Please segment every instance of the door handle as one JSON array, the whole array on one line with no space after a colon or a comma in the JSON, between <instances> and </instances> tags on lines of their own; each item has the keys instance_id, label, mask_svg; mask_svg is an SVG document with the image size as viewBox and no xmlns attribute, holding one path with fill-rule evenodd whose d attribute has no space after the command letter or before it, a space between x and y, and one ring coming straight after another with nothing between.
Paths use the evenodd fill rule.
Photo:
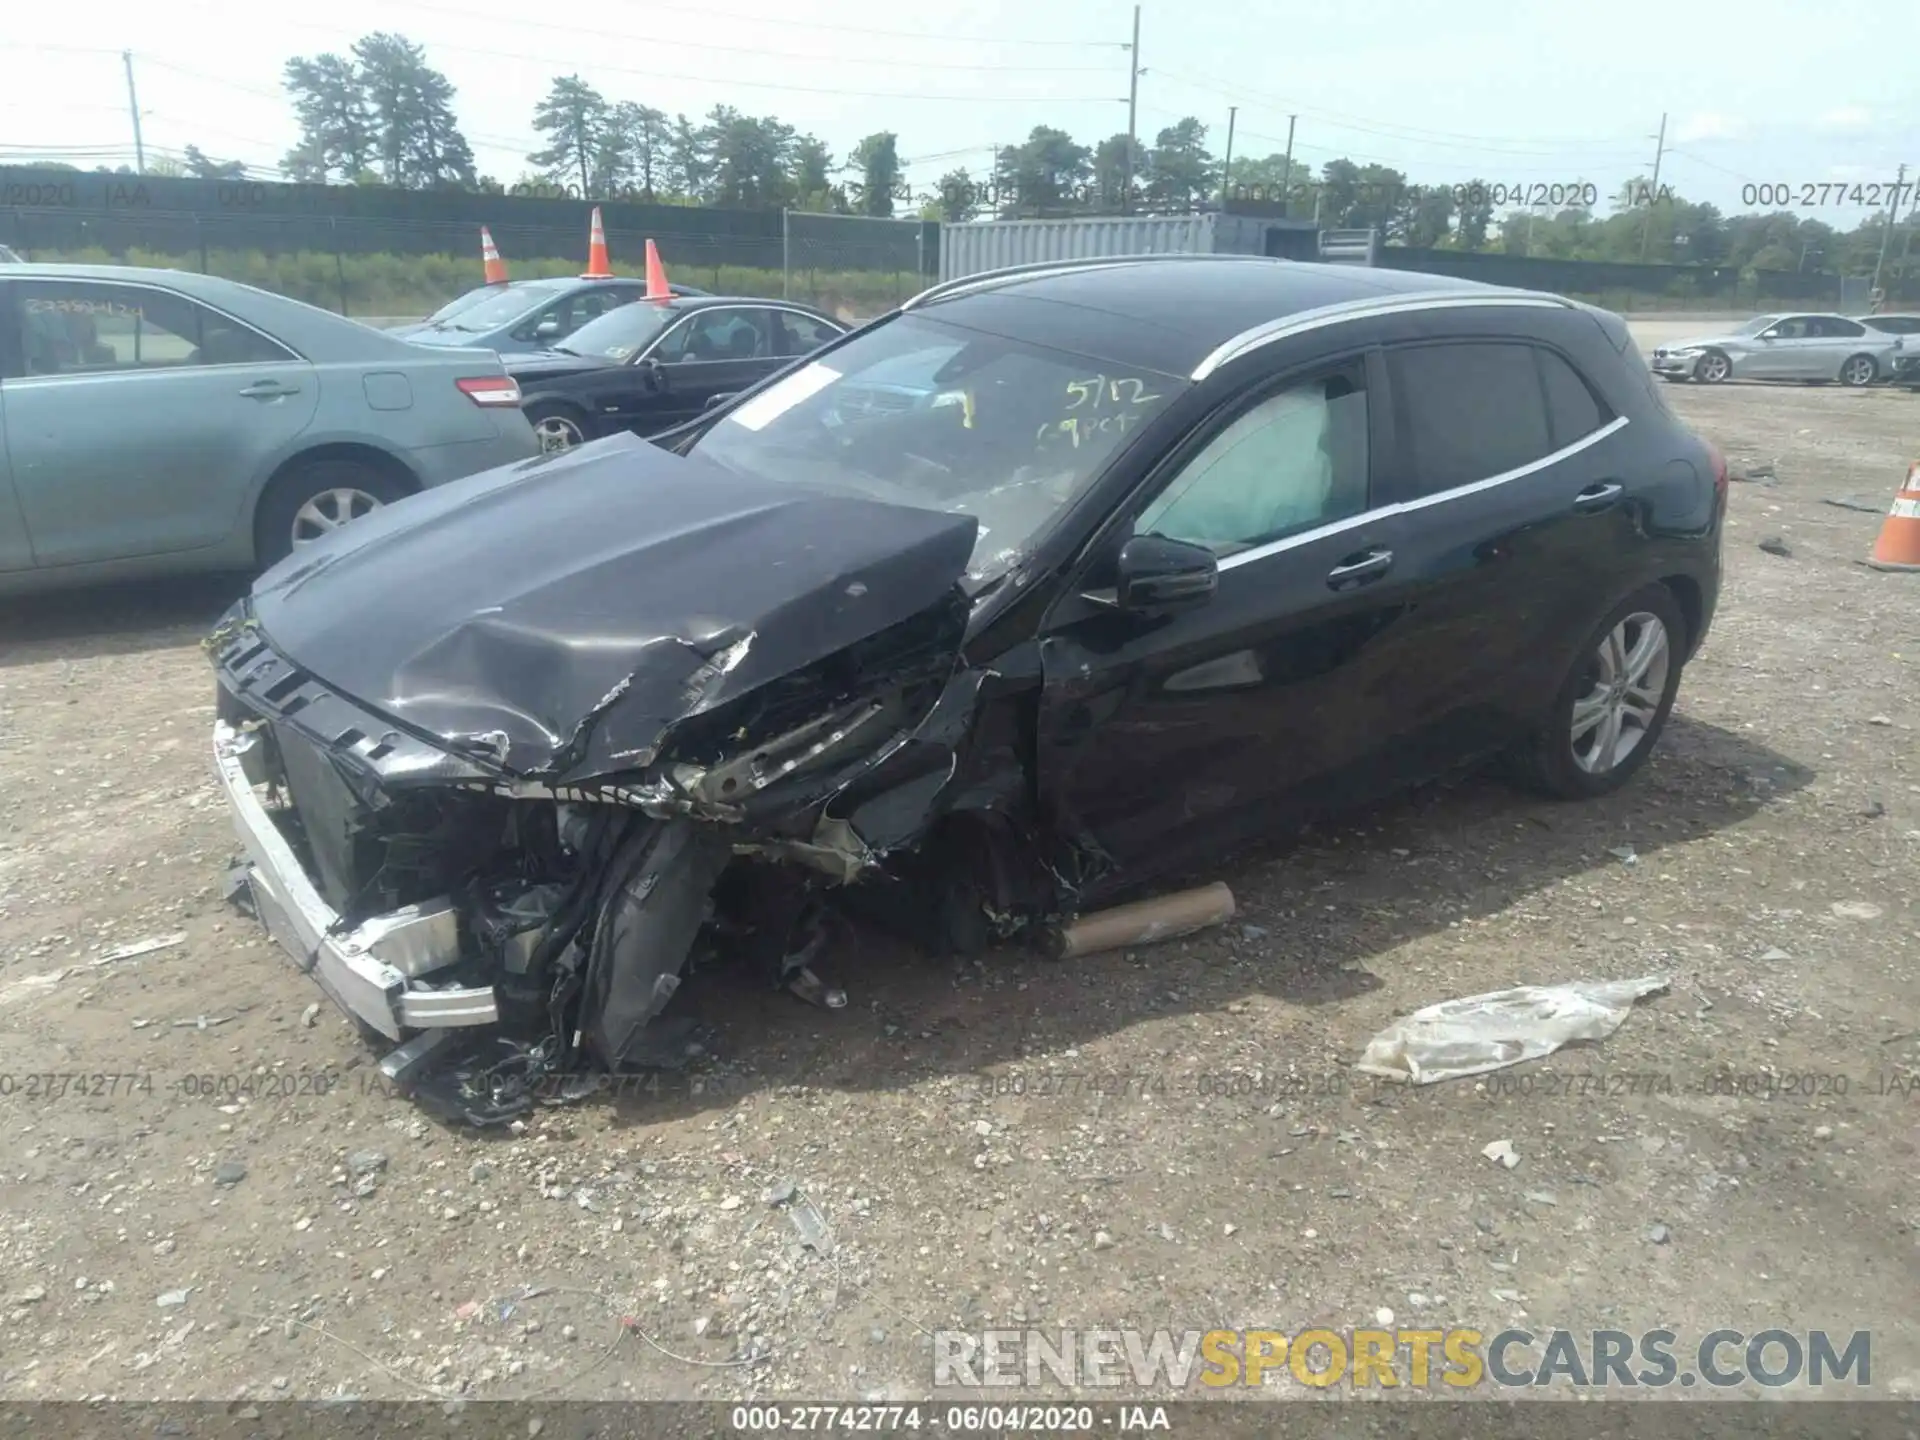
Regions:
<instances>
[{"instance_id":1,"label":"door handle","mask_svg":"<svg viewBox=\"0 0 1920 1440\"><path fill-rule=\"evenodd\" d=\"M1573 501L1574 508L1584 513L1591 513L1610 508L1625 490L1622 484L1610 481L1593 484L1580 491Z\"/></svg>"},{"instance_id":2,"label":"door handle","mask_svg":"<svg viewBox=\"0 0 1920 1440\"><path fill-rule=\"evenodd\" d=\"M1392 551L1381 547L1373 547L1350 556L1328 573L1326 582L1331 589L1340 590L1368 583L1385 575L1391 568L1394 557Z\"/></svg>"},{"instance_id":3,"label":"door handle","mask_svg":"<svg viewBox=\"0 0 1920 1440\"><path fill-rule=\"evenodd\" d=\"M244 398L265 400L279 398L299 393L298 386L287 386L278 381L262 380L253 383L241 389L238 394Z\"/></svg>"}]
</instances>

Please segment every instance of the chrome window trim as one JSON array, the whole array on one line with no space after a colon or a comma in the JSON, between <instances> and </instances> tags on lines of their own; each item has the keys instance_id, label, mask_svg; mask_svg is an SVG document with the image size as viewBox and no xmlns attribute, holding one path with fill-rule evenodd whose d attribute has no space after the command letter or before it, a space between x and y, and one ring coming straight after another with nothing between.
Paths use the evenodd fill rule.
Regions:
<instances>
[{"instance_id":1,"label":"chrome window trim","mask_svg":"<svg viewBox=\"0 0 1920 1440\"><path fill-rule=\"evenodd\" d=\"M52 276L21 276L8 274L5 278L21 285L62 284L113 286L162 294L209 311L263 339L285 354L274 360L213 363L199 362L193 365L151 366L138 365L114 370L60 372L55 375L36 375L19 377L28 380L62 379L72 375L175 373L189 369L228 369L246 365L312 363L292 346L218 305L183 291L160 284L138 280L100 279L66 275Z\"/></svg>"},{"instance_id":2,"label":"chrome window trim","mask_svg":"<svg viewBox=\"0 0 1920 1440\"><path fill-rule=\"evenodd\" d=\"M1376 508L1225 557L1218 562L1218 570L1223 572L1353 529L1478 493L1525 477L1571 457L1627 427L1629 418L1622 415L1569 445L1512 470L1410 500Z\"/></svg>"},{"instance_id":3,"label":"chrome window trim","mask_svg":"<svg viewBox=\"0 0 1920 1440\"><path fill-rule=\"evenodd\" d=\"M1262 322L1214 348L1191 373L1190 379L1198 383L1229 362L1279 340L1349 321L1406 313L1469 308L1527 308L1550 309L1571 308L1568 302L1554 297L1529 293L1473 295L1450 290L1421 292L1341 302Z\"/></svg>"}]
</instances>

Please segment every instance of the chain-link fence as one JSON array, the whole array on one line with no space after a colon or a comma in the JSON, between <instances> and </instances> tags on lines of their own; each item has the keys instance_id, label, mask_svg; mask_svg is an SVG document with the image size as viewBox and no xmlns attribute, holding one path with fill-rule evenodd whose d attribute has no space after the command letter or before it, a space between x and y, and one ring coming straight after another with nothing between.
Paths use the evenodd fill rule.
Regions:
<instances>
[{"instance_id":1,"label":"chain-link fence","mask_svg":"<svg viewBox=\"0 0 1920 1440\"><path fill-rule=\"evenodd\" d=\"M486 223L513 280L576 275L587 266L588 205L578 204L577 223L445 220L398 217L159 210L95 210L41 206L0 207L0 241L27 260L154 265L220 275L363 319L395 322L419 317L482 282L480 223ZM608 205L604 215L612 269L621 275L644 275L644 240L654 238L671 280L722 294L785 296L820 306L847 319L870 319L923 287L938 229L920 223L799 214L711 211L680 207L661 224L621 225L621 207Z\"/></svg>"},{"instance_id":2,"label":"chain-link fence","mask_svg":"<svg viewBox=\"0 0 1920 1440\"><path fill-rule=\"evenodd\" d=\"M936 246L928 241L936 232L923 221L782 211L782 296L813 304L845 318L867 318L891 308L933 283L938 263Z\"/></svg>"}]
</instances>

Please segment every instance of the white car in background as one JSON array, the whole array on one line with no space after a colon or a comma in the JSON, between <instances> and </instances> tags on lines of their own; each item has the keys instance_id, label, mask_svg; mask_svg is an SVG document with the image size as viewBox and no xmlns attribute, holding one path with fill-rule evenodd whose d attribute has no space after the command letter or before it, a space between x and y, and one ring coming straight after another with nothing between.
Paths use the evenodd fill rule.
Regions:
<instances>
[{"instance_id":1,"label":"white car in background","mask_svg":"<svg viewBox=\"0 0 1920 1440\"><path fill-rule=\"evenodd\" d=\"M1737 379L1832 381L1860 388L1893 374L1893 357L1899 337L1835 313L1763 314L1725 333L1669 344L1653 351L1652 369L1670 382L1689 379L1711 384Z\"/></svg>"}]
</instances>

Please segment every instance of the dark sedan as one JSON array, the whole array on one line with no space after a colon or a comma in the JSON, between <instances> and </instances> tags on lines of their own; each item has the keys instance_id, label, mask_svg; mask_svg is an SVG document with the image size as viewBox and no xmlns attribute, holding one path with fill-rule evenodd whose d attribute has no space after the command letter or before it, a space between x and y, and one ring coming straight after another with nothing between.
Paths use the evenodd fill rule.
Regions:
<instances>
[{"instance_id":1,"label":"dark sedan","mask_svg":"<svg viewBox=\"0 0 1920 1440\"><path fill-rule=\"evenodd\" d=\"M429 492L349 526L257 584L210 645L220 680L215 756L246 848L256 907L290 958L363 1022L400 1043L383 1068L444 1067L446 1103L475 1120L503 1119L583 1064L621 1069L674 1055L673 996L688 956L717 940L807 998L840 999L816 973L829 906L878 906L936 946L964 950L1038 930L1222 852L1252 833L1499 755L1532 787L1567 800L1606 795L1647 762L1717 606L1728 474L1718 452L1675 419L1620 317L1560 298L1399 271L1207 255L1034 266L943 285L656 443L623 436Z\"/></svg>"},{"instance_id":2,"label":"dark sedan","mask_svg":"<svg viewBox=\"0 0 1920 1440\"><path fill-rule=\"evenodd\" d=\"M623 431L651 436L695 417L721 397L749 389L786 366L845 333L848 327L821 311L787 301L701 296L623 304L581 327L562 344L545 351L504 357L509 371L521 385L523 408L547 451L564 450L594 438Z\"/></svg>"}]
</instances>

